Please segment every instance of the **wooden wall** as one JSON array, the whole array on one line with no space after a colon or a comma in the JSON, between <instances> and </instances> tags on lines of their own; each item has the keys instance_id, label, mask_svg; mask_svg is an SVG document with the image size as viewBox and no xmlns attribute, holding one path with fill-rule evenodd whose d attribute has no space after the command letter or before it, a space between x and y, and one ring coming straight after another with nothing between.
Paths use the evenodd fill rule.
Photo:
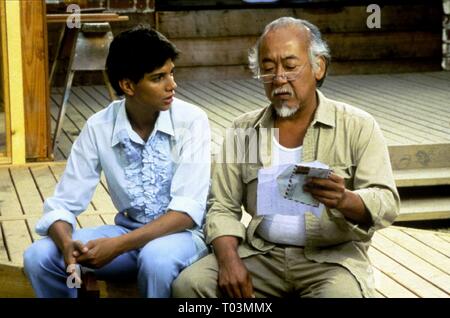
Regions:
<instances>
[{"instance_id":1,"label":"wooden wall","mask_svg":"<svg viewBox=\"0 0 450 318\"><path fill-rule=\"evenodd\" d=\"M368 14L365 5L327 6L318 7L226 10L170 11L156 12L156 27L176 44L183 52L177 64L177 79L246 77L251 76L247 67L247 51L253 45L267 23L279 17L290 16L306 19L318 26L331 49L332 57L330 74L347 74L382 73L439 70L441 60L441 37L442 5L438 1L430 4L390 5L381 5L381 29L369 29L366 24Z\"/></svg>"},{"instance_id":2,"label":"wooden wall","mask_svg":"<svg viewBox=\"0 0 450 318\"><path fill-rule=\"evenodd\" d=\"M293 4L275 7L254 8L236 7L216 9L212 6L195 10L183 10L183 6L167 8L157 1L154 13L144 10L144 0L138 0L139 8L134 12L128 8L110 8L129 16L130 21L111 24L114 35L139 23L147 23L155 27L176 43L183 53L177 63L177 79L212 79L247 78L251 75L247 66L247 53L267 23L281 16L291 16L306 19L319 27L330 46L332 55L331 74L352 74L430 71L440 69L442 50L441 46L442 22L442 1L415 0L406 5L392 0L395 4L381 4L381 29L369 29L366 24L367 16L366 5L347 4L350 1L336 2L337 1L312 4ZM86 72L76 75L75 84L97 84L103 81L100 74ZM49 27L49 44L50 62L53 57L60 26L52 24ZM66 71L62 68L57 74L55 84L62 85ZM390 1L380 1L386 3Z\"/></svg>"}]
</instances>

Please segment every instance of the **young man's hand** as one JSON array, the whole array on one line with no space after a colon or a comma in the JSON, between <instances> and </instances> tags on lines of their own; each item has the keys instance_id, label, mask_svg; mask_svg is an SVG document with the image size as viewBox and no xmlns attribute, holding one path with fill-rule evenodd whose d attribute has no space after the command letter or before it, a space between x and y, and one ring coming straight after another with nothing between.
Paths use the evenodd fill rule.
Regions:
<instances>
[{"instance_id":1,"label":"young man's hand","mask_svg":"<svg viewBox=\"0 0 450 318\"><path fill-rule=\"evenodd\" d=\"M100 238L87 242L86 247L88 251L81 253L76 256L76 262L87 267L94 268L100 268L110 262L116 257L120 254L118 247L118 243L116 238Z\"/></svg>"},{"instance_id":2,"label":"young man's hand","mask_svg":"<svg viewBox=\"0 0 450 318\"><path fill-rule=\"evenodd\" d=\"M81 278L78 273L76 269L77 260L76 258L77 256L87 252L88 248L80 241L74 241L73 240L65 244L63 249L63 253L64 261L66 265L66 272L70 275L75 278L75 283L81 283Z\"/></svg>"}]
</instances>

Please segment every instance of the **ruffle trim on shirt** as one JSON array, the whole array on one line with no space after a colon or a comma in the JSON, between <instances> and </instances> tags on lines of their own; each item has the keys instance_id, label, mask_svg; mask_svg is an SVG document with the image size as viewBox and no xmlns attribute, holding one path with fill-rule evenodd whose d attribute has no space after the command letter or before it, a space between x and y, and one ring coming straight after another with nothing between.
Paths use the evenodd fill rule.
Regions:
<instances>
[{"instance_id":1,"label":"ruffle trim on shirt","mask_svg":"<svg viewBox=\"0 0 450 318\"><path fill-rule=\"evenodd\" d=\"M150 137L151 139L143 146L133 143L130 139L125 131L119 133L119 138L128 163L125 169L125 175L127 182L127 191L134 211L142 211L139 213L132 213L132 217L138 221L143 223L147 223L157 218L165 213L170 202L170 188L172 176L171 161L168 155L162 150L165 149L164 141L165 135L158 133Z\"/></svg>"}]
</instances>

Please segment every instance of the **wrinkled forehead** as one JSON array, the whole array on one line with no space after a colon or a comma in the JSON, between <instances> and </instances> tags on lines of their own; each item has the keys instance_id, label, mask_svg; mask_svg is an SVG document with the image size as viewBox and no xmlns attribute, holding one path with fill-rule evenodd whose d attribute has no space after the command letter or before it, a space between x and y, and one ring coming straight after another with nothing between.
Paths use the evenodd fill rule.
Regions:
<instances>
[{"instance_id":1,"label":"wrinkled forehead","mask_svg":"<svg viewBox=\"0 0 450 318\"><path fill-rule=\"evenodd\" d=\"M303 59L305 54L308 55L309 39L309 31L305 28L299 28L295 26L291 26L284 26L268 31L261 39L259 47L259 63L262 63L266 61L272 61L283 60L295 56L300 59Z\"/></svg>"}]
</instances>

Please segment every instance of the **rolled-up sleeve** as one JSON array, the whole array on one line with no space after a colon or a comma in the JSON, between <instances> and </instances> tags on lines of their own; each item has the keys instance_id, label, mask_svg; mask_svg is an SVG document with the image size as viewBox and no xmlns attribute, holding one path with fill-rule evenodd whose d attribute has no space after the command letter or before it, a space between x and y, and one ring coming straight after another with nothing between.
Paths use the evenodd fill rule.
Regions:
<instances>
[{"instance_id":1,"label":"rolled-up sleeve","mask_svg":"<svg viewBox=\"0 0 450 318\"><path fill-rule=\"evenodd\" d=\"M82 130L79 136L73 145L64 173L57 185L53 196L46 199L44 203L44 214L37 223L35 229L38 234L44 236L48 234L48 230L53 223L57 221L64 221L72 225L74 230L76 226L76 216L83 212L87 207L92 197L100 178L101 169L99 164L97 148L92 134L87 123Z\"/></svg>"},{"instance_id":2,"label":"rolled-up sleeve","mask_svg":"<svg viewBox=\"0 0 450 318\"><path fill-rule=\"evenodd\" d=\"M206 114L202 113L191 124L187 129L177 129L177 133L181 135L181 141L178 146L180 150L176 163L176 167L171 185L171 201L168 206L168 210L184 212L190 216L197 226L202 226L204 219L206 207L206 202L209 189L211 164L210 151L211 136L209 124Z\"/></svg>"},{"instance_id":3,"label":"rolled-up sleeve","mask_svg":"<svg viewBox=\"0 0 450 318\"><path fill-rule=\"evenodd\" d=\"M354 193L358 194L363 202L372 219L372 226L366 229L347 221L348 226L359 236L364 237L369 237L373 235L374 231L388 226L393 223L399 213L400 207L400 200L393 175L387 146L383 136L381 130L375 120L371 118L371 121L364 124L360 133L357 139L356 153L357 163L354 178Z\"/></svg>"}]
</instances>

